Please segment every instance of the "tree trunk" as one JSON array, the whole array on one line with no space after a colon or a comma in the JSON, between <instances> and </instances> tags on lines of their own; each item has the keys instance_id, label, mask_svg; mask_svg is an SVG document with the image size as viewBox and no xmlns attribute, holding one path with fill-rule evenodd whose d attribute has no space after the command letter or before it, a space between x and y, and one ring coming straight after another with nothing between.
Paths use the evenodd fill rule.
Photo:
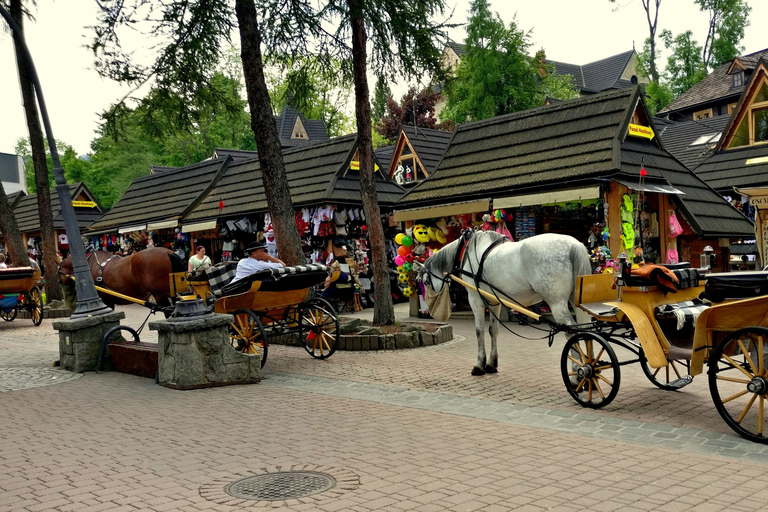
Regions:
<instances>
[{"instance_id":1,"label":"tree trunk","mask_svg":"<svg viewBox=\"0 0 768 512\"><path fill-rule=\"evenodd\" d=\"M392 325L395 320L386 255L383 229L376 191L374 171L371 126L371 114L366 69L367 52L366 47L367 37L362 14L362 6L358 0L347 0L350 14L352 30L352 46L355 92L356 117L358 133L361 196L367 221L368 232L372 255L375 292L374 314L373 323L381 325Z\"/></svg>"},{"instance_id":2,"label":"tree trunk","mask_svg":"<svg viewBox=\"0 0 768 512\"><path fill-rule=\"evenodd\" d=\"M16 220L7 198L2 182L0 182L0 230L5 241L6 249L6 254L10 260L11 266L27 266L26 258L27 254Z\"/></svg>"},{"instance_id":3,"label":"tree trunk","mask_svg":"<svg viewBox=\"0 0 768 512\"><path fill-rule=\"evenodd\" d=\"M258 25L255 5L253 0L236 0L235 5L241 41L241 56L244 72L244 78L251 118L251 125L256 141L264 186L280 258L288 265L306 264L295 222L293 205L282 156L282 151L264 74L261 50L261 37Z\"/></svg>"},{"instance_id":4,"label":"tree trunk","mask_svg":"<svg viewBox=\"0 0 768 512\"><path fill-rule=\"evenodd\" d=\"M655 36L657 28L658 12L660 6L661 0L642 0L642 3L645 10L649 28L650 54L650 63L649 61L651 80L657 83L659 82L659 75L656 63L656 59L657 55L656 48ZM653 22L651 19L650 2L653 1L655 6L654 17Z\"/></svg>"},{"instance_id":5,"label":"tree trunk","mask_svg":"<svg viewBox=\"0 0 768 512\"><path fill-rule=\"evenodd\" d=\"M55 274L57 268L56 253L56 244L53 226L50 189L44 138L32 82L22 51L17 46L16 57L23 102L28 128L35 178L42 243L42 251L43 267L46 276L45 283L45 289L48 300L63 300L63 295ZM20 0L10 0L10 13L22 31L18 36L23 38L23 12Z\"/></svg>"}]
</instances>

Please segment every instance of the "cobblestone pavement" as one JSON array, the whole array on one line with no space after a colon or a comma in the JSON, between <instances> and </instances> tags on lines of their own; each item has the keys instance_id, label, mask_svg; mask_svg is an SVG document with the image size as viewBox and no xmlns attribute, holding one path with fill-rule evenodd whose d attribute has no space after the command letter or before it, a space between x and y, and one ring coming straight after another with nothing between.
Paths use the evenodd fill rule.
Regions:
<instances>
[{"instance_id":1,"label":"cobblestone pavement","mask_svg":"<svg viewBox=\"0 0 768 512\"><path fill-rule=\"evenodd\" d=\"M602 411L583 410L567 396L559 371L561 338L549 349L544 341L525 340L501 333L499 374L473 377L469 374L475 358L474 326L469 320L453 318L455 341L439 346L395 352L338 352L327 360L313 360L301 349L271 345L262 383L182 392L156 386L151 379L113 373L89 374L65 383L0 394L0 511L199 510L441 511L652 510L750 511L768 508L768 496L763 477L768 459L764 446L741 440L721 421L710 399L705 379L698 378L681 392L664 392L652 386L635 365L622 367L622 387L616 400ZM279 502L249 502L226 495L224 486L245 476L302 468L331 474L340 482L335 491ZM0 372L20 368L50 370L58 340L47 321L39 328L0 326ZM130 309L125 324L139 326L141 309ZM529 338L537 334L533 327L512 328ZM148 332L141 339L151 341L153 334Z\"/></svg>"}]
</instances>

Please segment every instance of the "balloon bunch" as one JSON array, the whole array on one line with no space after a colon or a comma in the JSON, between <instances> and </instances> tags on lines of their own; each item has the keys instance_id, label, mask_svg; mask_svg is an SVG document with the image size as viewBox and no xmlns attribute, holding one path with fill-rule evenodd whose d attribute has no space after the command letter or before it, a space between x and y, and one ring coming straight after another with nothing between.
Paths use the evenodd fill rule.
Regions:
<instances>
[{"instance_id":1,"label":"balloon bunch","mask_svg":"<svg viewBox=\"0 0 768 512\"><path fill-rule=\"evenodd\" d=\"M432 226L427 226L423 224L418 224L395 236L395 241L398 245L397 254L394 260L398 271L398 280L403 293L407 298L415 292L411 284L411 274L414 262L423 263L428 258L437 252L443 244L447 243L447 230L444 220L436 223Z\"/></svg>"}]
</instances>

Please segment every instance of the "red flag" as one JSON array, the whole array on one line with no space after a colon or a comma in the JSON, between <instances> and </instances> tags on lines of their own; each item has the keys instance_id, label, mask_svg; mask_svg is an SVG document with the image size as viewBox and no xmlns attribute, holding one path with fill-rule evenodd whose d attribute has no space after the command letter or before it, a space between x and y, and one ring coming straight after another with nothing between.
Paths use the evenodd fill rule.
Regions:
<instances>
[{"instance_id":1,"label":"red flag","mask_svg":"<svg viewBox=\"0 0 768 512\"><path fill-rule=\"evenodd\" d=\"M220 199L219 204L219 209L220 211L223 210L224 206L223 200Z\"/></svg>"},{"instance_id":2,"label":"red flag","mask_svg":"<svg viewBox=\"0 0 768 512\"><path fill-rule=\"evenodd\" d=\"M647 174L647 173L644 167L641 167L640 174L641 177L645 177Z\"/></svg>"}]
</instances>

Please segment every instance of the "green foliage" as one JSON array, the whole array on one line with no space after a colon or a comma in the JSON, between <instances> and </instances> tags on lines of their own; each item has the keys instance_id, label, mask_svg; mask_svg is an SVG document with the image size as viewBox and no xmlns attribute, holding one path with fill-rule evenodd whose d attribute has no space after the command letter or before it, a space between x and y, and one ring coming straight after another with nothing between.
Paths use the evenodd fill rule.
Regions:
<instances>
[{"instance_id":1,"label":"green foliage","mask_svg":"<svg viewBox=\"0 0 768 512\"><path fill-rule=\"evenodd\" d=\"M325 64L332 66L329 78L323 78L317 73L311 72L315 65L305 64L306 58L294 63L291 70L287 71L282 68L271 69L266 75L273 111L277 116L286 102L301 111L307 119L323 121L329 138L350 133L353 129L352 119L345 110L348 104L352 93L349 81L344 75L341 63L334 61Z\"/></svg>"},{"instance_id":2,"label":"green foliage","mask_svg":"<svg viewBox=\"0 0 768 512\"><path fill-rule=\"evenodd\" d=\"M71 183L80 181L85 182L89 176L91 165L87 160L80 159L72 146L60 140L56 140L56 147L60 163L65 175L67 182ZM30 142L28 137L23 137L18 140L15 148L16 154L22 157L27 169L31 170L33 166ZM47 140L45 140L46 157L47 163L49 188L52 189L56 186L53 171L53 163ZM30 193L36 193L36 189L35 176L33 172L27 172L27 188Z\"/></svg>"},{"instance_id":3,"label":"green foliage","mask_svg":"<svg viewBox=\"0 0 768 512\"><path fill-rule=\"evenodd\" d=\"M372 119L376 122L380 121L385 116L387 104L388 99L392 97L392 93L384 76L379 76L374 90L374 98L372 102Z\"/></svg>"},{"instance_id":4,"label":"green foliage","mask_svg":"<svg viewBox=\"0 0 768 512\"><path fill-rule=\"evenodd\" d=\"M740 43L744 36L746 27L750 25L749 16L751 9L744 0L694 0L699 7L701 11L708 11L709 17L709 24L707 38L702 51L702 61L707 69L713 69L722 63L732 59L744 50Z\"/></svg>"},{"instance_id":5,"label":"green foliage","mask_svg":"<svg viewBox=\"0 0 768 512\"><path fill-rule=\"evenodd\" d=\"M644 97L646 106L652 116L661 110L675 99L675 96L670 86L664 83L651 82L643 86Z\"/></svg>"},{"instance_id":6,"label":"green foliage","mask_svg":"<svg viewBox=\"0 0 768 512\"><path fill-rule=\"evenodd\" d=\"M664 75L667 83L675 96L679 96L706 76L706 70L701 58L702 49L694 39L690 29L674 37L670 31L665 29L660 34L666 48L672 52L668 59Z\"/></svg>"},{"instance_id":7,"label":"green foliage","mask_svg":"<svg viewBox=\"0 0 768 512\"><path fill-rule=\"evenodd\" d=\"M471 5L469 23L467 27L466 51L456 71L456 77L447 81L446 90L448 99L446 108L441 112L441 118L450 119L457 123L483 119L543 105L545 95L567 99L576 96L568 76L558 76L538 58L528 57L530 46L530 34L518 28L514 19L507 28L497 13L491 12L487 0L474 0Z\"/></svg>"}]
</instances>

